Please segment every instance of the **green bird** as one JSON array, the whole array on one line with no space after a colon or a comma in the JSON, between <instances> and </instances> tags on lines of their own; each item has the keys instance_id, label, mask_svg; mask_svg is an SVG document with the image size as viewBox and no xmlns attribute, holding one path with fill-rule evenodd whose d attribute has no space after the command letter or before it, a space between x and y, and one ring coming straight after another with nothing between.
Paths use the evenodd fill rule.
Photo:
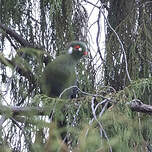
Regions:
<instances>
[{"instance_id":1,"label":"green bird","mask_svg":"<svg viewBox=\"0 0 152 152\"><path fill-rule=\"evenodd\" d=\"M59 56L53 61L46 66L43 73L42 82L42 92L50 97L59 97L62 92L67 88L75 84L76 79L75 68L82 56L87 55L87 47L85 43L80 41L73 41L69 46L65 55L61 55ZM69 98L72 93L72 92L70 89L63 94L62 98Z\"/></svg>"}]
</instances>

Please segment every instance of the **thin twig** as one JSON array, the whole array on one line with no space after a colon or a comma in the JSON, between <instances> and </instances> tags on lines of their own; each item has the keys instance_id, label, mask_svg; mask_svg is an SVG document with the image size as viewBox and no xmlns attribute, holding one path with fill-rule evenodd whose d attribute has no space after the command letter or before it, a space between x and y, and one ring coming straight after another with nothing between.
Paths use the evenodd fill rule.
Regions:
<instances>
[{"instance_id":1,"label":"thin twig","mask_svg":"<svg viewBox=\"0 0 152 152\"><path fill-rule=\"evenodd\" d=\"M14 124L16 124L17 127L21 130L22 130L23 133L26 141L27 143L31 144L28 139L28 137L24 130L18 123L15 119L11 117L10 119L11 119Z\"/></svg>"},{"instance_id":2,"label":"thin twig","mask_svg":"<svg viewBox=\"0 0 152 152\"><path fill-rule=\"evenodd\" d=\"M97 47L97 51L99 54L101 60L104 61L104 60L101 53L99 43L100 29L100 24L101 12L100 14L101 10L100 8L99 10L97 24L98 29L97 34L96 41Z\"/></svg>"},{"instance_id":3,"label":"thin twig","mask_svg":"<svg viewBox=\"0 0 152 152\"><path fill-rule=\"evenodd\" d=\"M101 3L102 7L101 5L100 7L94 4L93 3L86 0L84 1L91 5L99 9L100 9L100 11L102 14L104 18L107 23L107 24L112 31L113 31L117 38L120 44L122 51L124 55L125 63L125 67L127 68L125 68L128 79L130 82L132 81L129 74L128 69L128 65L127 56L122 42L119 36L112 26L111 25L108 20L103 11L102 10L103 6Z\"/></svg>"},{"instance_id":4,"label":"thin twig","mask_svg":"<svg viewBox=\"0 0 152 152\"><path fill-rule=\"evenodd\" d=\"M109 103L109 100L104 99L107 100L104 102L106 102L99 115L99 117L100 119L103 114Z\"/></svg>"},{"instance_id":5,"label":"thin twig","mask_svg":"<svg viewBox=\"0 0 152 152\"><path fill-rule=\"evenodd\" d=\"M72 124L73 127L75 123L76 125L76 119L80 110L81 106L81 104L80 104L74 116L73 115L74 118Z\"/></svg>"},{"instance_id":6,"label":"thin twig","mask_svg":"<svg viewBox=\"0 0 152 152\"><path fill-rule=\"evenodd\" d=\"M2 116L0 120L0 129L1 129L4 122L5 122L6 118L5 116Z\"/></svg>"},{"instance_id":7,"label":"thin twig","mask_svg":"<svg viewBox=\"0 0 152 152\"><path fill-rule=\"evenodd\" d=\"M100 97L104 99L106 99L110 101L110 102L114 102L112 100L105 97L101 95L88 93L81 90L78 86L74 85L75 86L71 86L63 90L63 91L59 96L60 99L64 93L69 90L74 88L79 89L77 90L81 92L81 93L89 96Z\"/></svg>"},{"instance_id":8,"label":"thin twig","mask_svg":"<svg viewBox=\"0 0 152 152\"><path fill-rule=\"evenodd\" d=\"M98 124L100 128L100 132L102 137L102 132L103 132L106 139L108 143L110 150L110 152L112 152L112 147L111 147L109 139L106 132L103 127L101 123L97 118L94 106L94 102L95 98L94 96L92 99L92 104L91 105L93 116L96 121Z\"/></svg>"},{"instance_id":9,"label":"thin twig","mask_svg":"<svg viewBox=\"0 0 152 152\"><path fill-rule=\"evenodd\" d=\"M102 100L104 101L98 103L95 108L95 113L97 109L100 105L101 105L107 102L107 99Z\"/></svg>"}]
</instances>

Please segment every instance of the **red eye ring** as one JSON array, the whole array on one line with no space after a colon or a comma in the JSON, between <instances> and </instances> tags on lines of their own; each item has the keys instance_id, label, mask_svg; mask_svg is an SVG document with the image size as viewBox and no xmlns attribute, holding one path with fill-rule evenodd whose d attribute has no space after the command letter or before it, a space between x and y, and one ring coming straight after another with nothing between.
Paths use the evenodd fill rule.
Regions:
<instances>
[{"instance_id":1,"label":"red eye ring","mask_svg":"<svg viewBox=\"0 0 152 152\"><path fill-rule=\"evenodd\" d=\"M77 45L73 47L76 49L79 49L80 47L81 46Z\"/></svg>"}]
</instances>

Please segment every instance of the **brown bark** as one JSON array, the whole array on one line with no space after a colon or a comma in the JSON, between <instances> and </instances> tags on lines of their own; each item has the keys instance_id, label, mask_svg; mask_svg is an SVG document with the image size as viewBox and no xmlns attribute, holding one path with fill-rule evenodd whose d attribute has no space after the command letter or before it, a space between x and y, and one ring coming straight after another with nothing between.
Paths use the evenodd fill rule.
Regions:
<instances>
[{"instance_id":1,"label":"brown bark","mask_svg":"<svg viewBox=\"0 0 152 152\"><path fill-rule=\"evenodd\" d=\"M128 104L131 109L132 110L138 112L142 112L143 113L152 115L152 105L143 104L140 100L136 99L135 99L130 102Z\"/></svg>"}]
</instances>

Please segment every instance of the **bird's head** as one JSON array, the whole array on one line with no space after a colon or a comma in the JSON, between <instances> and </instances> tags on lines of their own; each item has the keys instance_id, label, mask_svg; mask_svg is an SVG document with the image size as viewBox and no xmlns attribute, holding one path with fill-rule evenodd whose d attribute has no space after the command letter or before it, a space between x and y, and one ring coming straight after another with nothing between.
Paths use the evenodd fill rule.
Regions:
<instances>
[{"instance_id":1,"label":"bird's head","mask_svg":"<svg viewBox=\"0 0 152 152\"><path fill-rule=\"evenodd\" d=\"M87 49L87 47L85 43L80 41L72 41L69 46L68 51L68 53L72 55L73 57L77 58L81 58L83 56L88 54Z\"/></svg>"}]
</instances>

